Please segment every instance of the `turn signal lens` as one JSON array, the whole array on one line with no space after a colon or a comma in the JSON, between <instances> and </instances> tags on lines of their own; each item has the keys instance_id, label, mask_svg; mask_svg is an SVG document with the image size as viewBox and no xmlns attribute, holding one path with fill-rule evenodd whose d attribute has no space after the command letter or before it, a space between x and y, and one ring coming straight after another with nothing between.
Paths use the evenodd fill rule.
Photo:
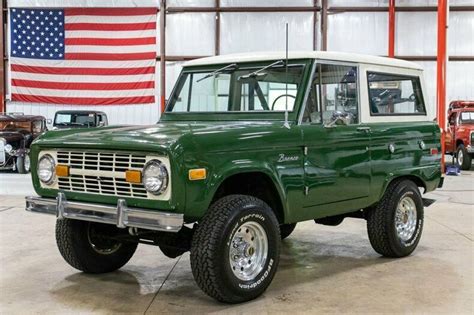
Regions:
<instances>
[{"instance_id":1,"label":"turn signal lens","mask_svg":"<svg viewBox=\"0 0 474 315\"><path fill-rule=\"evenodd\" d=\"M206 178L207 176L206 170L205 168L201 168L199 169L195 169L189 170L189 180L202 180Z\"/></svg>"},{"instance_id":2,"label":"turn signal lens","mask_svg":"<svg viewBox=\"0 0 474 315\"><path fill-rule=\"evenodd\" d=\"M132 183L136 183L138 184L142 182L142 175L141 171L133 170L128 170L125 172L126 180L127 182Z\"/></svg>"},{"instance_id":3,"label":"turn signal lens","mask_svg":"<svg viewBox=\"0 0 474 315\"><path fill-rule=\"evenodd\" d=\"M56 175L59 177L68 177L69 175L69 166L65 165L57 165L55 168Z\"/></svg>"}]
</instances>

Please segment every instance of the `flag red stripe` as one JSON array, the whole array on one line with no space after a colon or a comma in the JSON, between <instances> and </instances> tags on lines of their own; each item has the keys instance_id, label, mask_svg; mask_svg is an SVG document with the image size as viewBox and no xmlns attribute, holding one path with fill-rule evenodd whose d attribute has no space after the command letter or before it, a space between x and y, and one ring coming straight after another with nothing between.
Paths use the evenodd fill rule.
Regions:
<instances>
[{"instance_id":1,"label":"flag red stripe","mask_svg":"<svg viewBox=\"0 0 474 315\"><path fill-rule=\"evenodd\" d=\"M89 23L65 23L65 31L81 30L102 31L126 31L143 30L156 29L156 22L150 22L148 23Z\"/></svg>"},{"instance_id":2,"label":"flag red stripe","mask_svg":"<svg viewBox=\"0 0 474 315\"><path fill-rule=\"evenodd\" d=\"M155 67L148 67L126 68L87 68L59 67L49 67L29 66L13 64L11 66L11 70L17 72L36 73L58 75L109 75L113 76L118 75L129 75L150 74L155 73Z\"/></svg>"},{"instance_id":3,"label":"flag red stripe","mask_svg":"<svg viewBox=\"0 0 474 315\"><path fill-rule=\"evenodd\" d=\"M145 89L149 89L154 88L154 82L152 81L133 82L115 83L93 83L73 82L67 83L63 82L59 82L39 81L30 80L12 79L12 86L17 86L35 88L46 89L69 90L124 90Z\"/></svg>"},{"instance_id":4,"label":"flag red stripe","mask_svg":"<svg viewBox=\"0 0 474 315\"><path fill-rule=\"evenodd\" d=\"M112 98L86 98L64 97L55 97L43 96L20 94L12 93L12 100L15 101L30 102L34 102L56 104L93 105L113 105L136 104L147 104L155 102L155 97L153 96L132 97Z\"/></svg>"},{"instance_id":5,"label":"flag red stripe","mask_svg":"<svg viewBox=\"0 0 474 315\"><path fill-rule=\"evenodd\" d=\"M66 15L72 16L75 15L103 16L125 16L146 15L150 15L157 14L158 10L157 8L68 8L64 10Z\"/></svg>"},{"instance_id":6,"label":"flag red stripe","mask_svg":"<svg viewBox=\"0 0 474 315\"><path fill-rule=\"evenodd\" d=\"M143 53L126 53L122 54L106 53L65 53L65 59L70 60L143 60L156 59L156 52L145 52Z\"/></svg>"},{"instance_id":7,"label":"flag red stripe","mask_svg":"<svg viewBox=\"0 0 474 315\"><path fill-rule=\"evenodd\" d=\"M65 45L86 45L107 46L120 46L139 45L143 45L156 44L156 37L147 37L143 38L65 38Z\"/></svg>"}]
</instances>

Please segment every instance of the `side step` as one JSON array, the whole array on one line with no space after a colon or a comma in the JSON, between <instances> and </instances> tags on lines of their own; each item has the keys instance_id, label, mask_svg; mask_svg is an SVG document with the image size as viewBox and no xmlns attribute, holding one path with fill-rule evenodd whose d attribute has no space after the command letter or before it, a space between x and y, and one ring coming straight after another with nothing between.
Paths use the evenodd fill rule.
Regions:
<instances>
[{"instance_id":1,"label":"side step","mask_svg":"<svg viewBox=\"0 0 474 315\"><path fill-rule=\"evenodd\" d=\"M428 207L433 204L436 200L435 199L423 198L422 197L424 207Z\"/></svg>"}]
</instances>

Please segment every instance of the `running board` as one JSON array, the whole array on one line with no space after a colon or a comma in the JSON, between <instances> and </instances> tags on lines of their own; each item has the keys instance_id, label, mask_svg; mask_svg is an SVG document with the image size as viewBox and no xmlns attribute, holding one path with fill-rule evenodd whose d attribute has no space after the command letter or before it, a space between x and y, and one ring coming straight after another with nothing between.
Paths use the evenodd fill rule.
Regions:
<instances>
[{"instance_id":1,"label":"running board","mask_svg":"<svg viewBox=\"0 0 474 315\"><path fill-rule=\"evenodd\" d=\"M423 198L422 197L424 207L428 207L433 204L436 200L435 199Z\"/></svg>"}]
</instances>

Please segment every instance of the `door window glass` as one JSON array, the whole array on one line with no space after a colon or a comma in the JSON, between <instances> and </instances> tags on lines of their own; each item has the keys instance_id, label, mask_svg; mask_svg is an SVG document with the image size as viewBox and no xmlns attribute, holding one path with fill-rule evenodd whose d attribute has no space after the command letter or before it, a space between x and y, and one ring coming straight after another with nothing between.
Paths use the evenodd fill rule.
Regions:
<instances>
[{"instance_id":1,"label":"door window glass","mask_svg":"<svg viewBox=\"0 0 474 315\"><path fill-rule=\"evenodd\" d=\"M305 109L303 116L303 122L328 124L334 121L339 117L344 117L346 122L353 124L358 123L358 95L357 72L357 67L327 64L318 64L312 82Z\"/></svg>"},{"instance_id":2,"label":"door window glass","mask_svg":"<svg viewBox=\"0 0 474 315\"><path fill-rule=\"evenodd\" d=\"M420 82L418 77L414 77L391 74L368 72L369 102L371 115L411 115L426 114L425 108L422 96Z\"/></svg>"}]
</instances>

